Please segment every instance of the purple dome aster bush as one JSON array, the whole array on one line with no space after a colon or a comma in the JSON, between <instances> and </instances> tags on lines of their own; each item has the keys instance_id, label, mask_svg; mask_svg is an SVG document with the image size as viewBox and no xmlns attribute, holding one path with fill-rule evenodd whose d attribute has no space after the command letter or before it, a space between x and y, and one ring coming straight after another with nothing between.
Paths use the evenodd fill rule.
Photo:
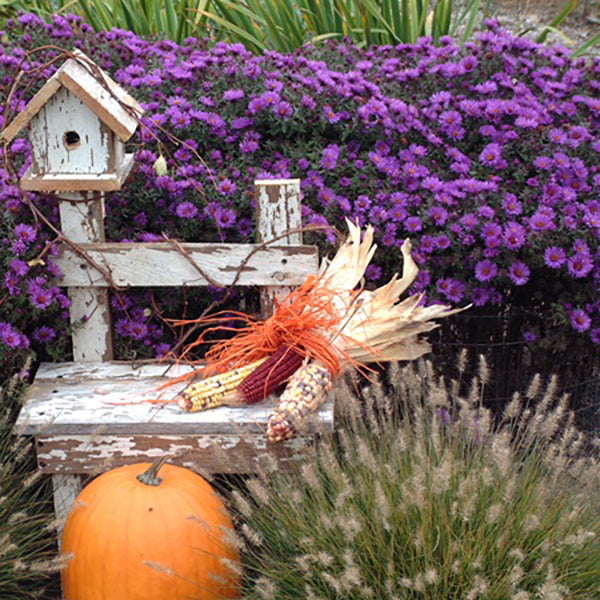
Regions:
<instances>
[{"instance_id":1,"label":"purple dome aster bush","mask_svg":"<svg viewBox=\"0 0 600 600\"><path fill-rule=\"evenodd\" d=\"M246 241L252 237L252 181L259 177L301 177L305 222L343 227L343 217L374 224L379 247L370 283L383 281L398 269L399 245L410 235L421 271L416 286L429 300L472 305L471 315L511 311L520 317L518 339L529 344L556 344L559 339L594 345L600 341L599 262L600 197L600 58L571 60L565 47L546 47L502 31L493 20L476 39L461 48L445 37L438 48L426 37L414 45L383 46L360 50L346 42L305 48L288 55L269 52L257 57L240 46L189 39L181 46L169 41L143 40L124 30L93 34L75 17L61 17L49 26L27 14L6 26L9 42L0 49L1 84L6 91L24 57L26 70L42 69L42 79L55 67L44 67L54 49L26 56L27 51L48 42L82 49L143 103L147 112L137 140L138 160L128 188L107 197L107 231L111 240L153 240L164 234L186 240ZM52 237L37 224L12 175L2 174L1 200L6 206L3 237L5 322L38 345L52 336L39 334L40 319L60 336L65 301L51 282L48 262L20 274L9 264L34 259ZM146 293L113 303L120 341L130 340L151 352L163 352L168 341ZM8 148L10 163L20 168L27 164L28 143L18 139ZM56 222L53 200L36 197L37 204ZM330 251L334 235L305 236ZM168 172L159 176L152 167L161 152L167 160ZM16 93L11 108L21 108L26 100ZM17 305L28 317L17 318L12 307ZM52 291L45 300L30 290Z\"/></svg>"}]
</instances>

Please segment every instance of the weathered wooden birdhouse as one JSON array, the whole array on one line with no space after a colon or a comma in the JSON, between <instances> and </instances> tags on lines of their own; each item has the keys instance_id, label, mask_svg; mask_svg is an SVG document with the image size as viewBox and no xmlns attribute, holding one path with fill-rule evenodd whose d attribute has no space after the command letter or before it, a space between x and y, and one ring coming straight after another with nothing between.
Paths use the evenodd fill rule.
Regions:
<instances>
[{"instance_id":1,"label":"weathered wooden birdhouse","mask_svg":"<svg viewBox=\"0 0 600 600\"><path fill-rule=\"evenodd\" d=\"M135 132L143 111L141 105L82 53L77 52L60 67L0 135L5 140L9 142L28 124L32 150L32 164L21 180L21 189L51 191L110 191L119 189L133 164L133 155L125 153L124 144Z\"/></svg>"}]
</instances>

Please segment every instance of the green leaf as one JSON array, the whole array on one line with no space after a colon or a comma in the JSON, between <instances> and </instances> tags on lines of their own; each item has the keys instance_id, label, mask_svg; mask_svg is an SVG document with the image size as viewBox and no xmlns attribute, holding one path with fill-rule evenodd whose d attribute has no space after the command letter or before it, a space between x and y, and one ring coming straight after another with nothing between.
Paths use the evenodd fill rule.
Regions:
<instances>
[{"instance_id":1,"label":"green leaf","mask_svg":"<svg viewBox=\"0 0 600 600\"><path fill-rule=\"evenodd\" d=\"M545 42L547 36L550 31L555 31L554 27L555 28L561 24L578 4L578 0L569 0L569 2L565 5L563 9L551 22L543 31L536 40L536 42L541 43Z\"/></svg>"},{"instance_id":2,"label":"green leaf","mask_svg":"<svg viewBox=\"0 0 600 600\"><path fill-rule=\"evenodd\" d=\"M585 42L571 54L571 58L576 58L582 55L595 45L600 44L600 32Z\"/></svg>"}]
</instances>

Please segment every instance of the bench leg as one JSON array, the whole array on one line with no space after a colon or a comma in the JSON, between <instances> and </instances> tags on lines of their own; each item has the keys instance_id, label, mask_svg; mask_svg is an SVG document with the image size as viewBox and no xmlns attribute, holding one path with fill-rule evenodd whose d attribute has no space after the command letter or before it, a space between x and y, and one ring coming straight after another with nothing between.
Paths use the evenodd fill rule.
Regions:
<instances>
[{"instance_id":1,"label":"bench leg","mask_svg":"<svg viewBox=\"0 0 600 600\"><path fill-rule=\"evenodd\" d=\"M68 513L76 498L82 488L80 475L53 474L52 477L55 513L59 524L57 531L58 537L59 553L60 551L60 543L64 526Z\"/></svg>"}]
</instances>

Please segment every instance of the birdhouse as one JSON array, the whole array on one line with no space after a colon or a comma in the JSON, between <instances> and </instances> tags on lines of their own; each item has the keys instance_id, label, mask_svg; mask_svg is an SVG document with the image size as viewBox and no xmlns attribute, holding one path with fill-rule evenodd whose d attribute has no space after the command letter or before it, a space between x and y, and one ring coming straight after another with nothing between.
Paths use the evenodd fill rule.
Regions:
<instances>
[{"instance_id":1,"label":"birdhouse","mask_svg":"<svg viewBox=\"0 0 600 600\"><path fill-rule=\"evenodd\" d=\"M59 191L110 191L120 189L133 164L133 154L125 154L124 143L134 134L143 112L141 105L81 52L76 52L48 80L26 106L2 132L0 137L9 143L25 126L30 125L29 135L32 147L32 164L20 181L22 190Z\"/></svg>"}]
</instances>

